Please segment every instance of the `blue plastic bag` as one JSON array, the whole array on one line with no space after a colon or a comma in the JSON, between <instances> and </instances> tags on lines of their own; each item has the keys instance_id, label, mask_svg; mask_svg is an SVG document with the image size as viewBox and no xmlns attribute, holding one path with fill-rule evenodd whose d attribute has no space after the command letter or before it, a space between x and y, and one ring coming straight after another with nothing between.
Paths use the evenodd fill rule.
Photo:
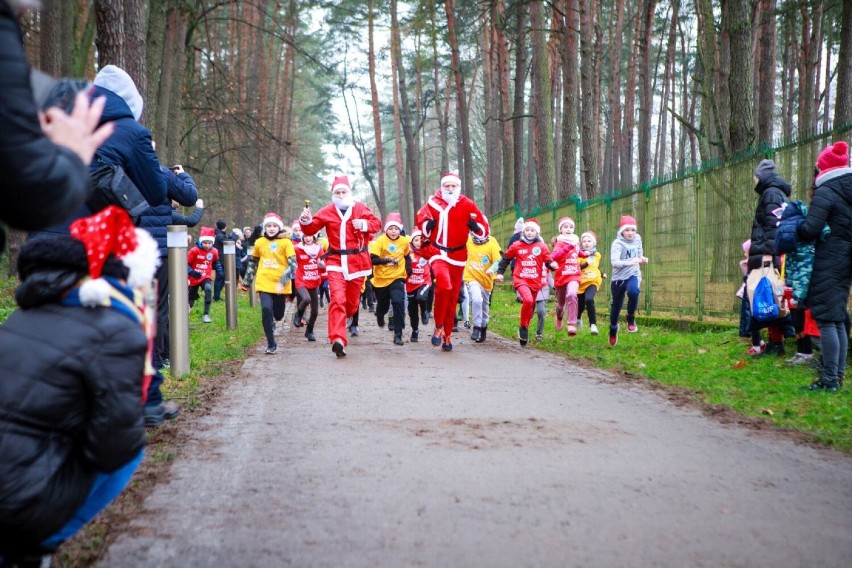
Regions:
<instances>
[{"instance_id":1,"label":"blue plastic bag","mask_svg":"<svg viewBox=\"0 0 852 568\"><path fill-rule=\"evenodd\" d=\"M752 302L752 316L759 321L769 321L780 318L780 314L774 291L773 284L767 276L763 276L759 281L754 291L754 296Z\"/></svg>"}]
</instances>

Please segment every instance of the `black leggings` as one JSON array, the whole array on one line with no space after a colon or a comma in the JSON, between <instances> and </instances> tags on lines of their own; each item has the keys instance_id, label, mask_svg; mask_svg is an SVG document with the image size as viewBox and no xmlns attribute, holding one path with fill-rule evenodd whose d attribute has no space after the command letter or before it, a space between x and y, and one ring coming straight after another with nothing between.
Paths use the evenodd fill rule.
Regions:
<instances>
[{"instance_id":1,"label":"black leggings","mask_svg":"<svg viewBox=\"0 0 852 568\"><path fill-rule=\"evenodd\" d=\"M195 301L199 298L200 292L203 288L204 294L204 314L208 314L210 308L212 297L212 284L210 279L206 279L196 286L192 286L189 288L188 301L190 308L194 305Z\"/></svg>"},{"instance_id":2,"label":"black leggings","mask_svg":"<svg viewBox=\"0 0 852 568\"><path fill-rule=\"evenodd\" d=\"M305 309L310 305L310 314L307 321L306 332L313 333L314 326L318 315L318 301L319 297L317 288L312 288L300 287L295 289L298 300L297 305L297 310L299 314L304 315Z\"/></svg>"},{"instance_id":3,"label":"black leggings","mask_svg":"<svg viewBox=\"0 0 852 568\"><path fill-rule=\"evenodd\" d=\"M595 296L597 292L597 286L592 285L587 287L584 292L578 295L578 320L579 322L584 311L588 311L589 325L596 325L596 313Z\"/></svg>"},{"instance_id":4,"label":"black leggings","mask_svg":"<svg viewBox=\"0 0 852 568\"><path fill-rule=\"evenodd\" d=\"M264 292L260 292L261 317L263 328L267 341L268 347L277 346L274 336L275 321L280 321L284 318L287 294L277 294Z\"/></svg>"},{"instance_id":5,"label":"black leggings","mask_svg":"<svg viewBox=\"0 0 852 568\"><path fill-rule=\"evenodd\" d=\"M394 281L386 287L372 287L376 297L376 303L375 312L377 316L384 316L391 308L394 322L394 332L400 335L404 328L404 307L406 294L405 291L405 283L404 279L399 279Z\"/></svg>"}]
</instances>

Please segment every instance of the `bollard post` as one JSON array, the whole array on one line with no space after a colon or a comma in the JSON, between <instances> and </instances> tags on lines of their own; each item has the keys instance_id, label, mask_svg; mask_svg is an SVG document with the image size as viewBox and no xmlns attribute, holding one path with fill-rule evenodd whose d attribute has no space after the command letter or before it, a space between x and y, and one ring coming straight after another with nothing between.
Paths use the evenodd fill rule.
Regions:
<instances>
[{"instance_id":1,"label":"bollard post","mask_svg":"<svg viewBox=\"0 0 852 568\"><path fill-rule=\"evenodd\" d=\"M256 299L254 279L253 279L248 291L249 295L249 304L251 308L255 307ZM253 256L254 246L249 246L247 250L247 262Z\"/></svg>"},{"instance_id":2,"label":"bollard post","mask_svg":"<svg viewBox=\"0 0 852 568\"><path fill-rule=\"evenodd\" d=\"M227 329L237 329L237 294L235 253L236 249L234 240L225 240L223 243L223 268L225 275L226 313Z\"/></svg>"},{"instance_id":3,"label":"bollard post","mask_svg":"<svg viewBox=\"0 0 852 568\"><path fill-rule=\"evenodd\" d=\"M189 373L189 325L188 302L187 259L187 240L188 234L186 225L168 225L167 230L168 264L169 320L170 374L175 377L183 376Z\"/></svg>"}]
</instances>

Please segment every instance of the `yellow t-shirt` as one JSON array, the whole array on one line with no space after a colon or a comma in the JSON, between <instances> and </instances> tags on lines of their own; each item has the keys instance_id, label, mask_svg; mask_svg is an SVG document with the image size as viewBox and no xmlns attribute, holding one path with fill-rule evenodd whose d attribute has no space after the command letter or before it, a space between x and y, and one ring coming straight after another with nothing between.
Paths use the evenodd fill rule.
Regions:
<instances>
[{"instance_id":1,"label":"yellow t-shirt","mask_svg":"<svg viewBox=\"0 0 852 568\"><path fill-rule=\"evenodd\" d=\"M392 240L385 234L383 234L369 244L369 250L371 255L375 255L382 257L394 258L399 262L395 265L391 264L373 266L373 270L372 285L379 288L388 286L396 280L406 278L405 263L405 257L409 255L410 251L410 237L406 236L399 236L396 240Z\"/></svg>"},{"instance_id":2,"label":"yellow t-shirt","mask_svg":"<svg viewBox=\"0 0 852 568\"><path fill-rule=\"evenodd\" d=\"M288 258L296 255L291 239L282 237L271 240L261 236L255 243L253 251L253 256L258 259L257 272L255 278L255 290L259 292L291 294L292 290L292 280L285 285L283 289L277 288L284 271L289 268Z\"/></svg>"},{"instance_id":3,"label":"yellow t-shirt","mask_svg":"<svg viewBox=\"0 0 852 568\"><path fill-rule=\"evenodd\" d=\"M484 290L489 291L493 289L494 282L491 274L486 273L493 265L499 263L501 256L501 248L494 237L489 236L488 241L480 245L475 243L472 237L468 237L467 248L467 260L464 271L463 278L464 282L476 281L481 285Z\"/></svg>"}]
</instances>

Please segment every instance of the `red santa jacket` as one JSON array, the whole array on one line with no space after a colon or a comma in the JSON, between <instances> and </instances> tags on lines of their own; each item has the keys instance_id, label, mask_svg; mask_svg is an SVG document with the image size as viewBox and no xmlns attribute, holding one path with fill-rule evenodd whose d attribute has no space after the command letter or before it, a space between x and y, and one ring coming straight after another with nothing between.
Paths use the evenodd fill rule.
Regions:
<instances>
[{"instance_id":1,"label":"red santa jacket","mask_svg":"<svg viewBox=\"0 0 852 568\"><path fill-rule=\"evenodd\" d=\"M554 278L554 285L558 287L566 285L572 281L580 282L582 275L582 271L579 261L579 256L580 247L564 241L557 240L553 250L552 258L559 263L559 268L555 271Z\"/></svg>"},{"instance_id":2,"label":"red santa jacket","mask_svg":"<svg viewBox=\"0 0 852 568\"><path fill-rule=\"evenodd\" d=\"M440 191L430 197L416 214L416 226L421 229L424 238L430 243L422 247L423 255L429 258L430 263L440 259L457 266L465 266L467 257L467 237L472 233L483 240L490 232L488 220L472 200L461 194L455 205L450 206L442 199ZM472 231L468 224L472 218L478 226L478 231ZM426 230L426 222L430 220L434 221L435 225L431 230Z\"/></svg>"},{"instance_id":3,"label":"red santa jacket","mask_svg":"<svg viewBox=\"0 0 852 568\"><path fill-rule=\"evenodd\" d=\"M319 264L320 258L324 251L322 245L318 243L314 243L311 245L305 245L303 241L295 244L294 248L296 255L297 266L296 271L296 288L314 289L320 286L322 279L322 270Z\"/></svg>"},{"instance_id":4,"label":"red santa jacket","mask_svg":"<svg viewBox=\"0 0 852 568\"><path fill-rule=\"evenodd\" d=\"M549 249L542 239L532 243L527 243L522 240L518 240L511 245L504 254L505 261L515 259L513 274L513 284L515 288L522 284L528 286L533 293L541 289L544 275L545 265L550 263L552 259Z\"/></svg>"},{"instance_id":5,"label":"red santa jacket","mask_svg":"<svg viewBox=\"0 0 852 568\"><path fill-rule=\"evenodd\" d=\"M341 272L346 280L352 280L359 277L365 277L372 273L372 265L367 246L371 234L381 230L381 222L365 204L357 202L343 213L333 204L327 205L318 211L308 223L300 223L304 234L313 235L325 228L329 246L324 258L328 272ZM366 231L357 230L351 222L356 219L364 219L367 224Z\"/></svg>"},{"instance_id":6,"label":"red santa jacket","mask_svg":"<svg viewBox=\"0 0 852 568\"><path fill-rule=\"evenodd\" d=\"M218 251L214 248L207 250L203 249L199 244L187 251L187 261L189 269L201 273L201 277L188 276L188 282L190 287L194 287L199 285L205 280L212 279L212 272L219 259Z\"/></svg>"}]
</instances>

